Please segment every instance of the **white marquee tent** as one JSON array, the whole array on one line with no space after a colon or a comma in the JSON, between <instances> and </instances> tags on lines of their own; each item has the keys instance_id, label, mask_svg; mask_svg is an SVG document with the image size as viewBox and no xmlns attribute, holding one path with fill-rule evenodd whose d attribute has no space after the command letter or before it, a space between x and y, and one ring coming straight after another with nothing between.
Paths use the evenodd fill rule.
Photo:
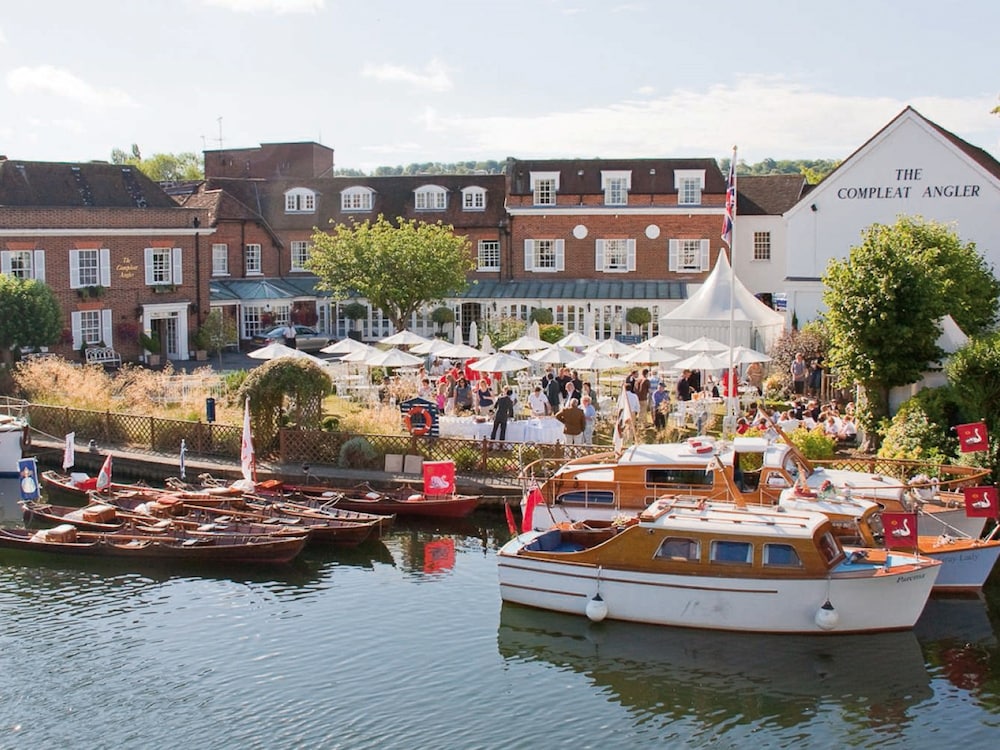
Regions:
<instances>
[{"instance_id":1,"label":"white marquee tent","mask_svg":"<svg viewBox=\"0 0 1000 750\"><path fill-rule=\"evenodd\" d=\"M703 336L728 343L730 326L730 301L733 300L733 344L765 352L784 330L784 316L758 300L732 273L726 252L721 252L715 267L706 280L690 299L660 318L660 331L688 342ZM731 283L735 285L731 294Z\"/></svg>"}]
</instances>

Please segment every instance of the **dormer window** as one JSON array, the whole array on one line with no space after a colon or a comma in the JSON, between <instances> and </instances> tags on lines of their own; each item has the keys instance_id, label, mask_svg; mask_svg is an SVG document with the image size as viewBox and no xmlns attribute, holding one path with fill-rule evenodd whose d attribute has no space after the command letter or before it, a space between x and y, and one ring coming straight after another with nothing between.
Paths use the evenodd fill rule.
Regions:
<instances>
[{"instance_id":1,"label":"dormer window","mask_svg":"<svg viewBox=\"0 0 1000 750\"><path fill-rule=\"evenodd\" d=\"M438 211L447 209L447 192L445 188L434 185L425 185L415 190L415 210Z\"/></svg>"},{"instance_id":2,"label":"dormer window","mask_svg":"<svg viewBox=\"0 0 1000 750\"><path fill-rule=\"evenodd\" d=\"M604 191L606 205L624 206L628 204L628 196L631 186L631 171L601 171L602 187Z\"/></svg>"},{"instance_id":3,"label":"dormer window","mask_svg":"<svg viewBox=\"0 0 1000 750\"><path fill-rule=\"evenodd\" d=\"M352 186L341 191L341 211L371 211L373 208L373 198L374 192L371 188L364 186Z\"/></svg>"},{"instance_id":4,"label":"dormer window","mask_svg":"<svg viewBox=\"0 0 1000 750\"><path fill-rule=\"evenodd\" d=\"M486 206L486 189L476 186L471 186L462 189L462 207L463 211L484 211Z\"/></svg>"},{"instance_id":5,"label":"dormer window","mask_svg":"<svg viewBox=\"0 0 1000 750\"><path fill-rule=\"evenodd\" d=\"M678 192L678 205L701 205L701 194L704 188L705 182L705 170L675 170L674 174L675 180L674 186Z\"/></svg>"},{"instance_id":6,"label":"dormer window","mask_svg":"<svg viewBox=\"0 0 1000 750\"><path fill-rule=\"evenodd\" d=\"M530 172L530 182L533 193L533 201L534 205L556 205L556 198L559 188L559 172Z\"/></svg>"},{"instance_id":7,"label":"dormer window","mask_svg":"<svg viewBox=\"0 0 1000 750\"><path fill-rule=\"evenodd\" d=\"M316 196L315 192L306 188L295 188L285 192L285 213L315 213L316 209Z\"/></svg>"}]
</instances>

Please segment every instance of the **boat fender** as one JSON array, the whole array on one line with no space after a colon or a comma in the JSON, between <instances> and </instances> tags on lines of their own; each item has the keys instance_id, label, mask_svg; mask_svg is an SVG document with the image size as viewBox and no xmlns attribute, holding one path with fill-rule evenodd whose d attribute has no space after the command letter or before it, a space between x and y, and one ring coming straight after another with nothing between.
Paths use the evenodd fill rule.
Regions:
<instances>
[{"instance_id":1,"label":"boat fender","mask_svg":"<svg viewBox=\"0 0 1000 750\"><path fill-rule=\"evenodd\" d=\"M828 599L817 611L815 618L816 625L822 629L828 631L834 629L837 625L839 621L839 614Z\"/></svg>"},{"instance_id":2,"label":"boat fender","mask_svg":"<svg viewBox=\"0 0 1000 750\"><path fill-rule=\"evenodd\" d=\"M588 601L586 608L586 616L593 622L601 622L607 617L608 611L607 605L599 593L596 593L592 599Z\"/></svg>"},{"instance_id":3,"label":"boat fender","mask_svg":"<svg viewBox=\"0 0 1000 750\"><path fill-rule=\"evenodd\" d=\"M424 496L422 494L416 493L418 494L413 494L408 497L408 500L413 502L420 501L424 500Z\"/></svg>"},{"instance_id":4,"label":"boat fender","mask_svg":"<svg viewBox=\"0 0 1000 750\"><path fill-rule=\"evenodd\" d=\"M418 405L413 405L403 416L403 420L405 428L411 435L418 436L423 436L430 432L433 420L429 411L425 408ZM414 424L413 416L420 416L421 420Z\"/></svg>"},{"instance_id":5,"label":"boat fender","mask_svg":"<svg viewBox=\"0 0 1000 750\"><path fill-rule=\"evenodd\" d=\"M26 423L23 428L20 443L22 454L25 448L31 445L30 426Z\"/></svg>"}]
</instances>

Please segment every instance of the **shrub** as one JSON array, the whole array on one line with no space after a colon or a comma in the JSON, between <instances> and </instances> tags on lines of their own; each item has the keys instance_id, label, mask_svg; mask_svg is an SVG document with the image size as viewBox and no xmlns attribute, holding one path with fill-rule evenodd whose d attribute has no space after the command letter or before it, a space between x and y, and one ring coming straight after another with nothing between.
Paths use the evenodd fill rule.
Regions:
<instances>
[{"instance_id":1,"label":"shrub","mask_svg":"<svg viewBox=\"0 0 1000 750\"><path fill-rule=\"evenodd\" d=\"M480 465L480 455L479 451L471 447L463 446L454 451L452 457L457 471L473 471L478 469Z\"/></svg>"},{"instance_id":2,"label":"shrub","mask_svg":"<svg viewBox=\"0 0 1000 750\"><path fill-rule=\"evenodd\" d=\"M548 308L543 308L534 308L531 312L529 318L530 322L537 322L540 326L553 323L554 317L552 310Z\"/></svg>"},{"instance_id":3,"label":"shrub","mask_svg":"<svg viewBox=\"0 0 1000 750\"><path fill-rule=\"evenodd\" d=\"M811 460L833 459L837 440L824 434L822 426L818 426L812 430L801 428L796 429L788 433L788 438L802 453L805 457Z\"/></svg>"},{"instance_id":4,"label":"shrub","mask_svg":"<svg viewBox=\"0 0 1000 750\"><path fill-rule=\"evenodd\" d=\"M552 324L539 325L539 338L548 343L552 344L564 337L565 333L562 325Z\"/></svg>"},{"instance_id":5,"label":"shrub","mask_svg":"<svg viewBox=\"0 0 1000 750\"><path fill-rule=\"evenodd\" d=\"M349 438L340 449L338 465L342 468L353 468L358 469L373 468L380 457L375 449L366 438L360 437Z\"/></svg>"},{"instance_id":6,"label":"shrub","mask_svg":"<svg viewBox=\"0 0 1000 750\"><path fill-rule=\"evenodd\" d=\"M882 458L927 461L933 463L946 463L948 455L954 454L957 445L955 440L949 438L947 432L948 414L954 407L946 388L924 390L902 404L887 427L877 456Z\"/></svg>"}]
</instances>

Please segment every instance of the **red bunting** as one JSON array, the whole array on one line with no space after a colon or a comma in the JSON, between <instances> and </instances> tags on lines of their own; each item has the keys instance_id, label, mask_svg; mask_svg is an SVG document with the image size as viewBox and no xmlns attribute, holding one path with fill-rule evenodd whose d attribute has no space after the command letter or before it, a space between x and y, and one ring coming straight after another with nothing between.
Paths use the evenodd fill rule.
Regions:
<instances>
[{"instance_id":1,"label":"red bunting","mask_svg":"<svg viewBox=\"0 0 1000 750\"><path fill-rule=\"evenodd\" d=\"M974 517L997 518L1000 510L1000 502L998 502L998 489L994 486L963 487L963 493L965 501L965 509L967 517Z\"/></svg>"},{"instance_id":2,"label":"red bunting","mask_svg":"<svg viewBox=\"0 0 1000 750\"><path fill-rule=\"evenodd\" d=\"M505 502L505 513L509 531L511 535L517 535L517 527L510 504Z\"/></svg>"},{"instance_id":3,"label":"red bunting","mask_svg":"<svg viewBox=\"0 0 1000 750\"><path fill-rule=\"evenodd\" d=\"M959 442L960 452L975 452L988 450L988 434L985 422L966 423L955 427Z\"/></svg>"},{"instance_id":4,"label":"red bunting","mask_svg":"<svg viewBox=\"0 0 1000 750\"><path fill-rule=\"evenodd\" d=\"M915 548L918 542L917 519L917 513L903 513L883 512L881 515L883 524L885 545L887 549L902 548Z\"/></svg>"}]
</instances>

